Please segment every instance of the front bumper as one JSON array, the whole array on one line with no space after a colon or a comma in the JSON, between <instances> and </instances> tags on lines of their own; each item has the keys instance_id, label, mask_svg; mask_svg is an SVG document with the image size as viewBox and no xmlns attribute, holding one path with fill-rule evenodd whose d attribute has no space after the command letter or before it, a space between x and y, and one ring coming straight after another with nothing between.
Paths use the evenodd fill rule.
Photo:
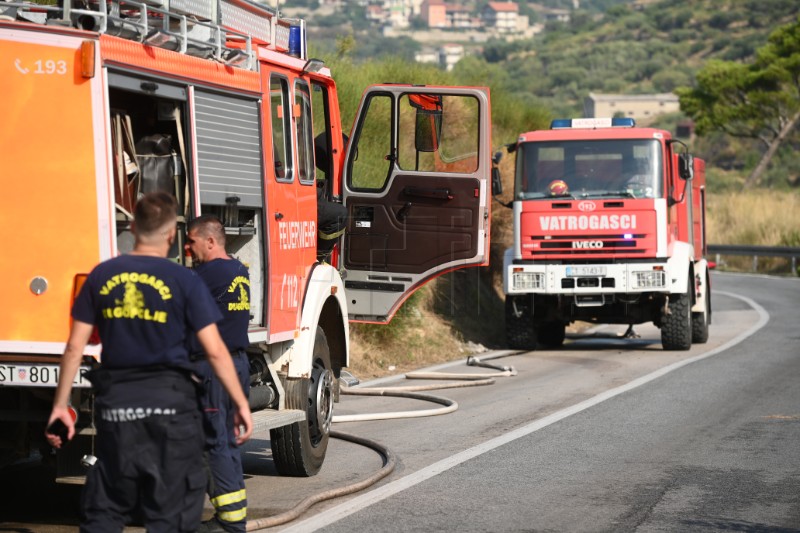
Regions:
<instances>
[{"instance_id":1,"label":"front bumper","mask_svg":"<svg viewBox=\"0 0 800 533\"><path fill-rule=\"evenodd\" d=\"M672 280L667 263L661 262L654 263L565 265L561 264L506 264L504 275L504 292L509 295L524 294L575 295L650 293L657 292L668 293L672 292Z\"/></svg>"}]
</instances>

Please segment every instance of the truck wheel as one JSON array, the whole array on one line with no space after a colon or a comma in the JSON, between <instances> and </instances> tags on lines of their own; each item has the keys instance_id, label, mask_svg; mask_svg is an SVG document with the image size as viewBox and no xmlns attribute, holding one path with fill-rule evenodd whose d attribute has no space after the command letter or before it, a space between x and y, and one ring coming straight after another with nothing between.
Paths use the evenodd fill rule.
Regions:
<instances>
[{"instance_id":1,"label":"truck wheel","mask_svg":"<svg viewBox=\"0 0 800 533\"><path fill-rule=\"evenodd\" d=\"M556 321L542 323L537 329L538 341L542 346L549 348L558 348L562 346L565 339L565 333L566 327L563 323Z\"/></svg>"},{"instance_id":2,"label":"truck wheel","mask_svg":"<svg viewBox=\"0 0 800 533\"><path fill-rule=\"evenodd\" d=\"M285 385L286 399L285 406L289 409L304 409L308 420L270 430L272 456L279 474L286 476L307 477L317 474L323 464L328 444L333 412L334 376L331 368L329 348L323 329L317 326L314 348L313 360L310 378L288 379Z\"/></svg>"},{"instance_id":3,"label":"truck wheel","mask_svg":"<svg viewBox=\"0 0 800 533\"><path fill-rule=\"evenodd\" d=\"M704 307L702 312L692 312L692 343L703 344L707 342L709 337L709 328L711 312L710 303L710 299L708 287L708 282L706 282L707 289L704 298Z\"/></svg>"},{"instance_id":4,"label":"truck wheel","mask_svg":"<svg viewBox=\"0 0 800 533\"><path fill-rule=\"evenodd\" d=\"M529 297L517 298L507 295L505 305L505 321L507 342L510 348L515 349L519 349L532 351L536 348L537 340L536 329L534 326L532 316L533 312L530 299Z\"/></svg>"},{"instance_id":5,"label":"truck wheel","mask_svg":"<svg viewBox=\"0 0 800 533\"><path fill-rule=\"evenodd\" d=\"M690 350L692 342L692 331L691 298L689 292L679 295L670 295L669 300L669 308L670 312L663 314L661 322L661 336L663 349L668 350Z\"/></svg>"}]
</instances>

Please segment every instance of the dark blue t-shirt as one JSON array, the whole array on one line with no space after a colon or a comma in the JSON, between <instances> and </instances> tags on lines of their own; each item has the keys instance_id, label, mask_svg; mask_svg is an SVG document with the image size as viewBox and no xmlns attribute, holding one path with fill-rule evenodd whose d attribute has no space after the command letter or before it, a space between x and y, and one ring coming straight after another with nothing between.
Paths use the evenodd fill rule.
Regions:
<instances>
[{"instance_id":1,"label":"dark blue t-shirt","mask_svg":"<svg viewBox=\"0 0 800 533\"><path fill-rule=\"evenodd\" d=\"M217 324L221 335L231 353L237 350L247 348L249 341L247 332L250 319L250 285L248 269L238 259L230 258L228 259L217 259L196 265L193 269L205 283L210 290L211 294L223 316L223 320ZM195 353L202 351L198 341L194 338L191 351Z\"/></svg>"},{"instance_id":2,"label":"dark blue t-shirt","mask_svg":"<svg viewBox=\"0 0 800 533\"><path fill-rule=\"evenodd\" d=\"M191 271L180 265L163 258L147 256L124 255L101 263L92 270L74 303L72 313L73 319L96 325L103 344L101 363L106 368L125 368L161 365L189 367L187 340L194 333L222 318L207 288L201 279Z\"/></svg>"}]
</instances>

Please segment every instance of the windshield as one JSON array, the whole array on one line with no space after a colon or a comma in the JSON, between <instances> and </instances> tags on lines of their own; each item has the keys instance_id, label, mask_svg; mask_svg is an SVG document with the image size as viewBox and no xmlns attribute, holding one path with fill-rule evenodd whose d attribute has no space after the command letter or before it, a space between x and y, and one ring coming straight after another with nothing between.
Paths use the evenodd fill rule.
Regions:
<instances>
[{"instance_id":1,"label":"windshield","mask_svg":"<svg viewBox=\"0 0 800 533\"><path fill-rule=\"evenodd\" d=\"M613 197L644 198L662 197L662 153L659 141L644 139L637 140L624 139L620 140L536 142L523 143L517 149L515 188L515 199Z\"/></svg>"}]
</instances>

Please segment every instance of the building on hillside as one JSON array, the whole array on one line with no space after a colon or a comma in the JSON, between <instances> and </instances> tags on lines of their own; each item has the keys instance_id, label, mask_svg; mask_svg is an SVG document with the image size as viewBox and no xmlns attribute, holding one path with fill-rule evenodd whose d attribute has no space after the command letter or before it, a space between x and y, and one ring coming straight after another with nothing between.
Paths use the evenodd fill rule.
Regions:
<instances>
[{"instance_id":1,"label":"building on hillside","mask_svg":"<svg viewBox=\"0 0 800 533\"><path fill-rule=\"evenodd\" d=\"M480 20L473 16L473 13L470 7L458 4L448 4L447 15L451 28L462 29L467 29L476 28L481 26Z\"/></svg>"},{"instance_id":2,"label":"building on hillside","mask_svg":"<svg viewBox=\"0 0 800 533\"><path fill-rule=\"evenodd\" d=\"M444 44L437 48L427 47L415 54L415 61L422 63L435 63L441 68L448 71L452 70L456 63L465 56L465 50L463 46L459 44Z\"/></svg>"},{"instance_id":3,"label":"building on hillside","mask_svg":"<svg viewBox=\"0 0 800 533\"><path fill-rule=\"evenodd\" d=\"M675 137L680 138L692 138L694 135L694 131L695 125L693 120L687 119L688 120L683 120L677 123L675 133Z\"/></svg>"},{"instance_id":4,"label":"building on hillside","mask_svg":"<svg viewBox=\"0 0 800 533\"><path fill-rule=\"evenodd\" d=\"M447 71L451 71L456 63L462 59L465 55L465 51L463 46L459 44L443 44L439 51L440 59L439 57L440 66Z\"/></svg>"},{"instance_id":5,"label":"building on hillside","mask_svg":"<svg viewBox=\"0 0 800 533\"><path fill-rule=\"evenodd\" d=\"M411 16L420 16L421 14L421 6L423 2L423 0L409 0L411 11Z\"/></svg>"},{"instance_id":6,"label":"building on hillside","mask_svg":"<svg viewBox=\"0 0 800 533\"><path fill-rule=\"evenodd\" d=\"M676 94L670 93L632 95L620 94L604 94L590 93L584 102L584 112L586 117L612 117L616 116L629 117L636 119L647 119L661 114L675 112L680 110L679 100Z\"/></svg>"},{"instance_id":7,"label":"building on hillside","mask_svg":"<svg viewBox=\"0 0 800 533\"><path fill-rule=\"evenodd\" d=\"M514 2L498 2L490 1L483 10L482 15L485 27L493 29L501 33L510 33L518 31L517 21L519 10L518 4Z\"/></svg>"},{"instance_id":8,"label":"building on hillside","mask_svg":"<svg viewBox=\"0 0 800 533\"><path fill-rule=\"evenodd\" d=\"M371 4L366 6L366 18L372 23L378 24L382 25L386 23L388 18L388 14L382 5Z\"/></svg>"},{"instance_id":9,"label":"building on hillside","mask_svg":"<svg viewBox=\"0 0 800 533\"><path fill-rule=\"evenodd\" d=\"M475 28L480 26L480 22L475 19L470 8L461 4L444 2L444 0L423 0L420 9L420 13L423 20L429 28L451 28L455 29L468 28Z\"/></svg>"},{"instance_id":10,"label":"building on hillside","mask_svg":"<svg viewBox=\"0 0 800 533\"><path fill-rule=\"evenodd\" d=\"M359 5L364 5L367 20L384 28L404 29L410 27L410 18L414 5L412 0L381 0L377 2L369 0L358 0Z\"/></svg>"},{"instance_id":11,"label":"building on hillside","mask_svg":"<svg viewBox=\"0 0 800 533\"><path fill-rule=\"evenodd\" d=\"M447 27L446 5L443 0L423 0L420 14L427 27L432 28L443 28Z\"/></svg>"},{"instance_id":12,"label":"building on hillside","mask_svg":"<svg viewBox=\"0 0 800 533\"><path fill-rule=\"evenodd\" d=\"M410 24L409 20L411 15L412 9L411 0L383 0L383 4L384 10L388 12L387 25L396 28L407 28Z\"/></svg>"},{"instance_id":13,"label":"building on hillside","mask_svg":"<svg viewBox=\"0 0 800 533\"><path fill-rule=\"evenodd\" d=\"M439 64L439 50L429 47L425 47L419 51L415 52L415 61L419 63L432 63Z\"/></svg>"}]
</instances>

